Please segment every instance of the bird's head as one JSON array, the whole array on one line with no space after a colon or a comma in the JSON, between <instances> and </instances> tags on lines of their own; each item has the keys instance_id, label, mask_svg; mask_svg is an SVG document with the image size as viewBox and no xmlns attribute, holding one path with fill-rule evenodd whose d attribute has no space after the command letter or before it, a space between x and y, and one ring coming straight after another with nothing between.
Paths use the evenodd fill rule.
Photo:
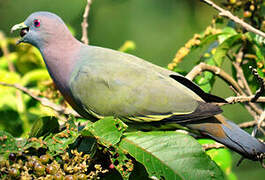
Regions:
<instances>
[{"instance_id":1,"label":"bird's head","mask_svg":"<svg viewBox=\"0 0 265 180\"><path fill-rule=\"evenodd\" d=\"M19 24L15 25L11 28L11 32L15 31L16 30L20 30L20 33L21 39L18 40L17 44L21 43L22 42L29 43L35 46L40 48L42 46L49 43L49 42L56 41L56 38L67 35L70 33L68 29L61 18L58 16L52 13L48 12L35 12L30 15L25 21Z\"/></svg>"}]
</instances>

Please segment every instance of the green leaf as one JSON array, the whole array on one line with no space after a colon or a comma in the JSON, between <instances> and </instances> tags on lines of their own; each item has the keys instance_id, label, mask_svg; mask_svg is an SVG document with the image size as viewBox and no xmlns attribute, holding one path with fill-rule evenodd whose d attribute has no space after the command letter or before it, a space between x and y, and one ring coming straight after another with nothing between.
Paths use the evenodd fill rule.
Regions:
<instances>
[{"instance_id":1,"label":"green leaf","mask_svg":"<svg viewBox=\"0 0 265 180\"><path fill-rule=\"evenodd\" d=\"M224 41L228 38L232 36L237 34L237 33L234 28L228 27L224 27L226 28L222 29L222 32L216 34L212 34L208 35L203 38L202 39L199 47L203 46L207 44L212 43L215 41L218 41L218 43L222 43Z\"/></svg>"},{"instance_id":2,"label":"green leaf","mask_svg":"<svg viewBox=\"0 0 265 180\"><path fill-rule=\"evenodd\" d=\"M209 93L211 93L209 92L213 89L212 88L214 82L214 78L215 78L213 74L210 72L206 72L208 71L204 72L199 76L198 75L195 79L196 85L197 83L200 87L200 88L204 90L204 92Z\"/></svg>"},{"instance_id":3,"label":"green leaf","mask_svg":"<svg viewBox=\"0 0 265 180\"><path fill-rule=\"evenodd\" d=\"M87 131L88 131L94 135L100 142L103 145L107 147L113 146L119 142L122 135L125 130L126 130L127 126L122 121L118 119L114 119L113 117L106 117L102 119L97 121L96 122L85 127L84 131L83 129L83 134Z\"/></svg>"},{"instance_id":4,"label":"green leaf","mask_svg":"<svg viewBox=\"0 0 265 180\"><path fill-rule=\"evenodd\" d=\"M121 140L118 146L126 151L138 161L144 165L150 177L154 176L158 178L171 179L169 180L179 179L195 180L203 179L201 180L212 179L224 179L222 172L219 168L205 153L202 148L195 139L190 136L172 131L163 132L161 131L156 131L152 132L137 132L127 133Z\"/></svg>"},{"instance_id":5,"label":"green leaf","mask_svg":"<svg viewBox=\"0 0 265 180\"><path fill-rule=\"evenodd\" d=\"M219 37L221 33L217 33L219 34L214 34L207 36L201 40L200 47L213 42L217 40L218 40L218 35Z\"/></svg>"},{"instance_id":6,"label":"green leaf","mask_svg":"<svg viewBox=\"0 0 265 180\"><path fill-rule=\"evenodd\" d=\"M236 42L237 42L241 39L242 35L240 34L235 34L237 35L228 36L230 37L226 39L216 48L216 52L215 52L213 57L215 62L216 63L218 67L220 67L223 61L223 59L226 55L229 49L230 50L234 46Z\"/></svg>"},{"instance_id":7,"label":"green leaf","mask_svg":"<svg viewBox=\"0 0 265 180\"><path fill-rule=\"evenodd\" d=\"M218 36L218 40L220 44L224 42L226 40L232 36L236 35L238 34L234 28L230 27L226 27L222 29L222 33Z\"/></svg>"},{"instance_id":8,"label":"green leaf","mask_svg":"<svg viewBox=\"0 0 265 180\"><path fill-rule=\"evenodd\" d=\"M68 122L66 124L66 129L63 131L59 133L55 134L51 134L47 136L44 140L46 143L51 154L52 155L56 155L62 153L64 153L67 148L68 148L70 144L73 144L78 137L79 135L78 130L73 121L74 120L68 120Z\"/></svg>"},{"instance_id":9,"label":"green leaf","mask_svg":"<svg viewBox=\"0 0 265 180\"><path fill-rule=\"evenodd\" d=\"M15 138L10 134L4 131L0 131L0 160L2 159L6 159L10 153L14 153L18 151L18 149Z\"/></svg>"},{"instance_id":10,"label":"green leaf","mask_svg":"<svg viewBox=\"0 0 265 180\"><path fill-rule=\"evenodd\" d=\"M33 148L37 150L40 148L47 148L46 142L44 142L42 137L40 138L30 137L32 138L27 139L26 143L22 146L22 148L25 152L25 150Z\"/></svg>"},{"instance_id":11,"label":"green leaf","mask_svg":"<svg viewBox=\"0 0 265 180\"><path fill-rule=\"evenodd\" d=\"M230 152L229 149L225 148L219 148L217 149L210 149L206 151L206 152L217 165L222 169L224 174L226 175L227 179L228 179L233 176L229 174L234 173L231 171L232 167L232 157ZM210 139L200 139L197 141L201 144L215 144L216 142L214 140Z\"/></svg>"},{"instance_id":12,"label":"green leaf","mask_svg":"<svg viewBox=\"0 0 265 180\"><path fill-rule=\"evenodd\" d=\"M215 77L213 73L211 72L206 71L204 72L203 72L198 76L195 78L195 83L199 85L201 89L205 90L203 91L209 93L212 89L213 85L215 81ZM203 57L201 58L200 62L203 62L209 65L215 65L212 52L210 51L209 53L205 53Z\"/></svg>"},{"instance_id":13,"label":"green leaf","mask_svg":"<svg viewBox=\"0 0 265 180\"><path fill-rule=\"evenodd\" d=\"M43 117L35 121L32 127L30 132L29 137L38 137L45 136L51 133L55 133L59 131L59 126L58 119L55 117L47 116L49 117Z\"/></svg>"},{"instance_id":14,"label":"green leaf","mask_svg":"<svg viewBox=\"0 0 265 180\"><path fill-rule=\"evenodd\" d=\"M263 46L264 46L265 42L265 39L259 35L256 34L252 32L248 32L244 34L246 35L246 36L249 41L256 44L256 45Z\"/></svg>"}]
</instances>

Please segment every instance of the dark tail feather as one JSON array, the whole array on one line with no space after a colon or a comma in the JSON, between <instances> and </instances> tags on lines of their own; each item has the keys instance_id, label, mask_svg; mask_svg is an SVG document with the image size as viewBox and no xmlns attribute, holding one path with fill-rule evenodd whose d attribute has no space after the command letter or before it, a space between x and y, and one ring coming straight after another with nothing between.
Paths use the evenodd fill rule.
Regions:
<instances>
[{"instance_id":1,"label":"dark tail feather","mask_svg":"<svg viewBox=\"0 0 265 180\"><path fill-rule=\"evenodd\" d=\"M264 159L265 155L265 144L261 142L257 139L253 137L238 126L234 123L230 121L224 119L222 116L219 115L211 118L209 118L198 123L198 122L191 124L187 124L186 126L195 130L199 130L203 135L206 135L219 142L223 144L229 148L237 152L246 158L253 160L260 160Z\"/></svg>"}]
</instances>

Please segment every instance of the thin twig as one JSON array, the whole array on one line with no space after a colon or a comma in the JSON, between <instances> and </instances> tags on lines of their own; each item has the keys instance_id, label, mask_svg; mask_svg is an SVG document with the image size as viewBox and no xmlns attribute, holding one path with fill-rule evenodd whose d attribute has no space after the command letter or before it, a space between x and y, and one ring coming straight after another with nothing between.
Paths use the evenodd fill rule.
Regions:
<instances>
[{"instance_id":1,"label":"thin twig","mask_svg":"<svg viewBox=\"0 0 265 180\"><path fill-rule=\"evenodd\" d=\"M246 79L242 69L240 65L240 64L242 61L244 53L243 52L243 48L242 46L236 56L236 61L232 61L234 60L227 54L227 56L231 61L233 65L236 70L237 82L240 87L241 87L242 91L243 92L239 92L241 96L251 96L252 94L252 93ZM261 114L262 113L262 109L257 105L251 102L249 102L244 105L248 112L255 118Z\"/></svg>"},{"instance_id":2,"label":"thin twig","mask_svg":"<svg viewBox=\"0 0 265 180\"><path fill-rule=\"evenodd\" d=\"M248 84L242 69L240 64L243 60L244 52L243 53L244 46L244 45L238 50L240 51L236 54L235 58L236 57L235 61L233 61L233 60L229 55L228 53L227 56L231 61L233 65L236 70L237 74L236 72L237 80L238 84L242 87L241 88L246 91L247 95L252 95L251 89L250 88Z\"/></svg>"},{"instance_id":3,"label":"thin twig","mask_svg":"<svg viewBox=\"0 0 265 180\"><path fill-rule=\"evenodd\" d=\"M256 126L257 125L257 121L255 120L251 121L242 123L239 124L239 127L243 128L247 128ZM260 127L265 127L265 122L262 122L260 125Z\"/></svg>"},{"instance_id":4,"label":"thin twig","mask_svg":"<svg viewBox=\"0 0 265 180\"><path fill-rule=\"evenodd\" d=\"M236 70L237 74L237 78L239 82L238 83L238 84L242 84L243 87L242 88L246 90L247 94L248 95L252 95L252 93L245 77L242 69L239 63L237 62L232 62L233 65Z\"/></svg>"},{"instance_id":5,"label":"thin twig","mask_svg":"<svg viewBox=\"0 0 265 180\"><path fill-rule=\"evenodd\" d=\"M88 44L89 43L87 31L88 26L88 22L87 22L90 9L91 3L92 5L92 0L87 0L87 4L85 8L85 10L83 16L83 20L81 24L82 30L82 36L81 40L84 44Z\"/></svg>"},{"instance_id":6,"label":"thin twig","mask_svg":"<svg viewBox=\"0 0 265 180\"><path fill-rule=\"evenodd\" d=\"M200 64L194 67L186 76L189 80L192 80L198 75L202 72L205 71L209 71L213 73L221 78L229 84L241 94L243 94L243 92L242 90L235 80L228 74L220 68L218 67L209 65L204 63L200 63Z\"/></svg>"},{"instance_id":7,"label":"thin twig","mask_svg":"<svg viewBox=\"0 0 265 180\"><path fill-rule=\"evenodd\" d=\"M72 109L66 108L57 104L54 103L50 101L46 98L40 97L31 92L30 90L25 87L22 86L18 84L12 84L1 82L0 81L0 85L10 87L16 88L17 89L32 97L34 99L38 101L44 106L49 107L57 112L61 114L70 114L76 117L80 117L80 115Z\"/></svg>"},{"instance_id":8,"label":"thin twig","mask_svg":"<svg viewBox=\"0 0 265 180\"><path fill-rule=\"evenodd\" d=\"M252 32L259 35L264 38L265 38L265 33L257 29L240 19L232 14L231 12L224 9L220 7L211 1L209 0L202 0L202 1L211 6L217 10L219 11L219 15L222 16L226 17L230 19L236 23L240 25L245 29L250 32Z\"/></svg>"},{"instance_id":9,"label":"thin twig","mask_svg":"<svg viewBox=\"0 0 265 180\"><path fill-rule=\"evenodd\" d=\"M251 95L253 96L242 96L230 97L226 98L226 101L230 104L241 102L241 103L246 102L251 102L252 100L255 96L256 95ZM263 96L261 97L260 97L256 100L254 101L256 102L260 102L258 103L262 102L265 102L265 97Z\"/></svg>"},{"instance_id":10,"label":"thin twig","mask_svg":"<svg viewBox=\"0 0 265 180\"><path fill-rule=\"evenodd\" d=\"M204 150L213 149L223 148L226 147L222 144L216 142L215 144L204 144L202 145L204 149Z\"/></svg>"}]
</instances>

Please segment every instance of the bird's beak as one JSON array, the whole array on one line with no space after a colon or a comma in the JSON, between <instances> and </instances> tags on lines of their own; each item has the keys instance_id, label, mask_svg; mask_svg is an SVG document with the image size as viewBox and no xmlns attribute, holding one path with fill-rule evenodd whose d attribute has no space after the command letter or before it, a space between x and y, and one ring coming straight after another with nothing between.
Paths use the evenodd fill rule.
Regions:
<instances>
[{"instance_id":1,"label":"bird's beak","mask_svg":"<svg viewBox=\"0 0 265 180\"><path fill-rule=\"evenodd\" d=\"M18 44L22 42L23 42L24 38L23 38L27 33L29 31L29 27L25 25L25 24L23 21L22 23L14 25L11 29L11 33L12 33L17 30L20 30L20 35L22 38L18 40L16 44Z\"/></svg>"},{"instance_id":2,"label":"bird's beak","mask_svg":"<svg viewBox=\"0 0 265 180\"><path fill-rule=\"evenodd\" d=\"M14 25L11 29L11 33L15 32L13 31L24 29L22 28L27 28L27 27L24 23L23 21L22 23Z\"/></svg>"}]
</instances>

